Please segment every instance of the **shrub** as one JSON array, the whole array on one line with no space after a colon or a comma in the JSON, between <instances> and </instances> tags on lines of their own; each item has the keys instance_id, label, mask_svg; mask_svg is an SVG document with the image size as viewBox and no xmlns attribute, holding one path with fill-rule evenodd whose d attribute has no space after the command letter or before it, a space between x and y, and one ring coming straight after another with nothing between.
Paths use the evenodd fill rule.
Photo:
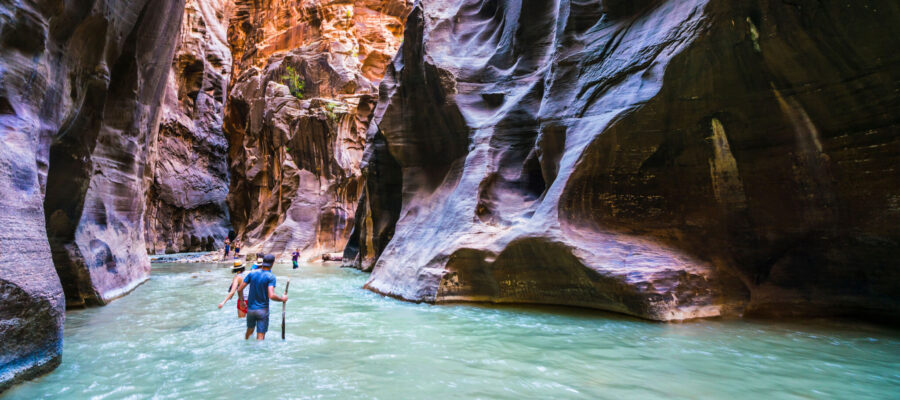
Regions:
<instances>
[{"instance_id":1,"label":"shrub","mask_svg":"<svg viewBox=\"0 0 900 400\"><path fill-rule=\"evenodd\" d=\"M303 99L303 95L305 87L305 83L300 77L299 73L298 73L290 66L286 66L286 74L282 76L283 83L288 86L290 93L295 97L299 99Z\"/></svg>"},{"instance_id":2,"label":"shrub","mask_svg":"<svg viewBox=\"0 0 900 400\"><path fill-rule=\"evenodd\" d=\"M332 121L336 121L337 119L337 115L338 114L334 113L334 110L337 105L337 103L331 102L329 100L329 102L325 104L326 112L328 116Z\"/></svg>"}]
</instances>

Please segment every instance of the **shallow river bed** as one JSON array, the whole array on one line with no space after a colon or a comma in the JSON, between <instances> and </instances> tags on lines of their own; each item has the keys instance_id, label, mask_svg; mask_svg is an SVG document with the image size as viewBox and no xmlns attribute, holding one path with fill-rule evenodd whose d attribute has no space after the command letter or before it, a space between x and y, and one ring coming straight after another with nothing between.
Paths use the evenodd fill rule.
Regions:
<instances>
[{"instance_id":1,"label":"shallow river bed","mask_svg":"<svg viewBox=\"0 0 900 400\"><path fill-rule=\"evenodd\" d=\"M67 313L63 361L57 370L43 378L17 386L3 396L10 399L63 398L117 399L122 398L266 398L495 399L550 398L643 399L790 399L794 398L879 399L900 398L900 332L856 323L707 321L678 324L658 324L614 315L569 309L410 304L385 298L361 289L367 274L335 267L305 266L293 272L288 265L275 265L280 294L288 276L292 279L287 310L287 341L280 341L281 304L273 303L270 332L266 342L243 341L244 321L236 318L235 299L220 311L215 305L225 296L230 276L227 268L197 264L156 264L151 279L128 296L105 307Z\"/></svg>"}]
</instances>

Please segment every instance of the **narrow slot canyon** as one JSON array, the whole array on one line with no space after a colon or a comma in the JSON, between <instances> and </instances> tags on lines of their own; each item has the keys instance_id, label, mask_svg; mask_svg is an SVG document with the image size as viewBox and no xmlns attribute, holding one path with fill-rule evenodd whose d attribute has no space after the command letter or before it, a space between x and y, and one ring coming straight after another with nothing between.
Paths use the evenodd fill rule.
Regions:
<instances>
[{"instance_id":1,"label":"narrow slot canyon","mask_svg":"<svg viewBox=\"0 0 900 400\"><path fill-rule=\"evenodd\" d=\"M0 3L0 269L0 395L12 398L384 398L749 398L751 393L768 397L889 398L900 389L894 370L900 363L900 115L900 8L896 1L644 0L160 0L26 1ZM266 388L230 387L219 370L239 360L266 356L279 366L239 374ZM188 367L195 386L170 372ZM270 286L252 281L268 273ZM265 325L251 323L265 309Z\"/></svg>"}]
</instances>

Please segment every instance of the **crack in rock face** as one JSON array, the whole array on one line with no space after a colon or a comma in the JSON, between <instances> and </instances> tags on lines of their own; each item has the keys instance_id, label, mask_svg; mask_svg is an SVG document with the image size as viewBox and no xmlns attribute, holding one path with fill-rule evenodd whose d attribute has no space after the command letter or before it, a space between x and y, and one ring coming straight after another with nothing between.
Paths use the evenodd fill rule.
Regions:
<instances>
[{"instance_id":1,"label":"crack in rock face","mask_svg":"<svg viewBox=\"0 0 900 400\"><path fill-rule=\"evenodd\" d=\"M565 1L553 2L421 0L407 19L403 44L383 79L364 154L363 188L351 238L344 253L345 264L373 272L367 289L411 301L442 302L471 301L561 304L604 309L662 321L726 315L848 315L895 320L900 304L900 274L894 254L899 250L898 175L897 92L891 90L900 79L897 31L885 22L900 17L900 6L888 0L846 7L846 2L826 1L802 7L775 1Z\"/></svg>"}]
</instances>

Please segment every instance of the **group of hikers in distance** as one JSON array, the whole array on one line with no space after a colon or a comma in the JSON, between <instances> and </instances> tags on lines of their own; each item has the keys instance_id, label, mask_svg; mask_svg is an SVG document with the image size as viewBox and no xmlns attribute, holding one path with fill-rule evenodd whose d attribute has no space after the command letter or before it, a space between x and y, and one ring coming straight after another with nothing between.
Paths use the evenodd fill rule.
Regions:
<instances>
[{"instance_id":1,"label":"group of hikers in distance","mask_svg":"<svg viewBox=\"0 0 900 400\"><path fill-rule=\"evenodd\" d=\"M264 340L269 326L269 301L273 300L279 302L286 303L288 299L287 289L283 295L275 294L276 278L271 270L275 262L275 256L270 254L256 256L262 259L252 265L250 272L245 272L245 268L240 256L240 244L233 236L233 231L226 240L225 257L229 255L230 245L234 245L234 263L232 267L233 278L227 295L223 301L217 305L220 310L237 292L237 313L239 318L246 318L246 327L245 340L250 338L255 329L257 340ZM298 268L299 248L292 253L293 270Z\"/></svg>"}]
</instances>

